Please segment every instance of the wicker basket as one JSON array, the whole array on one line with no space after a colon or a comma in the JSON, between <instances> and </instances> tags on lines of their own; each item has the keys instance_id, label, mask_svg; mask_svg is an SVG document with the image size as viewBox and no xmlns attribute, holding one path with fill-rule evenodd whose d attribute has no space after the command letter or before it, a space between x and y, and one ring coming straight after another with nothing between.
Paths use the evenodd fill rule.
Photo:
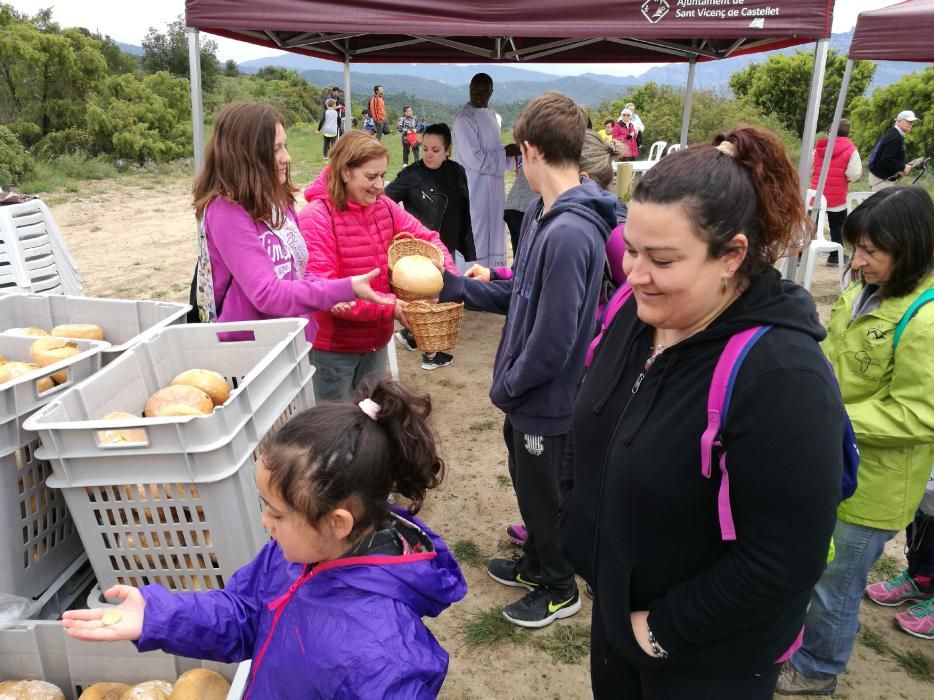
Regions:
<instances>
[{"instance_id":1,"label":"wicker basket","mask_svg":"<svg viewBox=\"0 0 934 700\"><path fill-rule=\"evenodd\" d=\"M388 250L388 265L391 272L395 263L403 257L411 255L421 255L429 258L443 266L445 261L443 252L436 246L426 241L416 238L409 232L399 232L394 238Z\"/></svg>"},{"instance_id":2,"label":"wicker basket","mask_svg":"<svg viewBox=\"0 0 934 700\"><path fill-rule=\"evenodd\" d=\"M392 284L392 271L394 266L401 258L412 255L421 255L439 263L443 266L445 261L443 252L436 246L428 242L414 237L412 233L402 232L394 236L394 241L390 246L388 252L388 265L390 273L390 286L393 293L400 299L406 302L412 302L431 298L431 297L414 293Z\"/></svg>"},{"instance_id":3,"label":"wicker basket","mask_svg":"<svg viewBox=\"0 0 934 700\"><path fill-rule=\"evenodd\" d=\"M448 350L456 346L463 318L464 303L442 303L434 304L422 301L417 301L408 304L404 312L419 350L423 352L435 352Z\"/></svg>"}]
</instances>

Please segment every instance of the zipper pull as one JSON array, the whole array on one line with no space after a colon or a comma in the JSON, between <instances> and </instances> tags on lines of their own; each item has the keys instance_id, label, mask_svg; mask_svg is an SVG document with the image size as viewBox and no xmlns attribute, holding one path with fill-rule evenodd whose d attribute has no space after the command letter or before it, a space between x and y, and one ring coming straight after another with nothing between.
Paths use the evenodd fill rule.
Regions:
<instances>
[{"instance_id":1,"label":"zipper pull","mask_svg":"<svg viewBox=\"0 0 934 700\"><path fill-rule=\"evenodd\" d=\"M641 372L638 376L630 392L634 395L638 392L641 385L645 377L645 372Z\"/></svg>"}]
</instances>

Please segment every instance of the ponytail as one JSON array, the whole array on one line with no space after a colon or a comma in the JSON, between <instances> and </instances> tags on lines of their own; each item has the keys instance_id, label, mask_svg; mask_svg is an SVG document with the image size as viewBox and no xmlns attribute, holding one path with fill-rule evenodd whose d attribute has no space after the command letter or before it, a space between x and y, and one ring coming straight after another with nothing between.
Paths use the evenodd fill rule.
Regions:
<instances>
[{"instance_id":1,"label":"ponytail","mask_svg":"<svg viewBox=\"0 0 934 700\"><path fill-rule=\"evenodd\" d=\"M437 487L443 478L444 464L438 453L434 436L426 421L432 409L428 395L414 395L395 382L383 381L372 385L361 386L359 402L324 403L294 416L280 430L266 438L261 445L262 459L269 474L269 484L290 508L300 513L312 526L337 507L348 507L354 514L354 526L350 538L379 525L388 517L387 499L393 490L411 501L407 511L413 515L421 509L428 490Z\"/></svg>"},{"instance_id":2,"label":"ponytail","mask_svg":"<svg viewBox=\"0 0 934 700\"><path fill-rule=\"evenodd\" d=\"M719 257L729 251L730 243L737 234L745 234L749 243L748 252L738 272L749 279L762 273L774 264L777 259L798 245L803 234L809 237L811 225L800 196L797 172L779 140L767 130L754 127L740 127L714 137L711 144L697 146L668 155L644 175L633 193L633 201L660 204L678 204L685 208L698 236L707 242L710 256Z\"/></svg>"}]
</instances>

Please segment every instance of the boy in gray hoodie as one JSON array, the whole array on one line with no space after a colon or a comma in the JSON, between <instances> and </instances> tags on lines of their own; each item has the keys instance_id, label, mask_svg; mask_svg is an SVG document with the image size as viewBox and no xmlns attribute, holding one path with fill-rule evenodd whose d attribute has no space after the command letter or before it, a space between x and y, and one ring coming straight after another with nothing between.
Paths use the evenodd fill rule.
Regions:
<instances>
[{"instance_id":1,"label":"boy in gray hoodie","mask_svg":"<svg viewBox=\"0 0 934 700\"><path fill-rule=\"evenodd\" d=\"M579 174L579 161L588 117L581 108L561 93L549 92L528 103L514 126L514 137L522 152L525 176L537 196L523 217L518 258L513 262L513 279L485 282L445 273L441 301L464 301L469 308L507 315L494 363L490 398L506 415L503 428L510 472L520 511L529 534L520 559L493 559L488 564L488 575L504 585L527 589L527 595L503 609L504 617L519 626L537 628L577 613L581 604L572 568L559 551L557 537L560 474L575 395L583 373L586 350L594 334L599 290L604 271L606 242L616 222L615 198Z\"/></svg>"}]
</instances>

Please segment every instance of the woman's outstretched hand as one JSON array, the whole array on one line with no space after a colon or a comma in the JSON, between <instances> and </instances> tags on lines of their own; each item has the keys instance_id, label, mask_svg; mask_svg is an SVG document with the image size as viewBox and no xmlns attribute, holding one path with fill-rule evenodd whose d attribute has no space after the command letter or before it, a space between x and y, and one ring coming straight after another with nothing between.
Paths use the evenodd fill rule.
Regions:
<instances>
[{"instance_id":1,"label":"woman's outstretched hand","mask_svg":"<svg viewBox=\"0 0 934 700\"><path fill-rule=\"evenodd\" d=\"M106 591L105 596L110 599L117 598L122 602L115 607L66 611L63 615L62 624L66 632L70 636L83 641L134 641L139 639L142 632L145 600L137 588L117 584Z\"/></svg>"},{"instance_id":2,"label":"woman's outstretched hand","mask_svg":"<svg viewBox=\"0 0 934 700\"><path fill-rule=\"evenodd\" d=\"M375 268L368 273L351 277L353 290L357 298L384 305L395 305L395 299L375 291L371 288L370 281L379 274L379 269Z\"/></svg>"}]
</instances>

